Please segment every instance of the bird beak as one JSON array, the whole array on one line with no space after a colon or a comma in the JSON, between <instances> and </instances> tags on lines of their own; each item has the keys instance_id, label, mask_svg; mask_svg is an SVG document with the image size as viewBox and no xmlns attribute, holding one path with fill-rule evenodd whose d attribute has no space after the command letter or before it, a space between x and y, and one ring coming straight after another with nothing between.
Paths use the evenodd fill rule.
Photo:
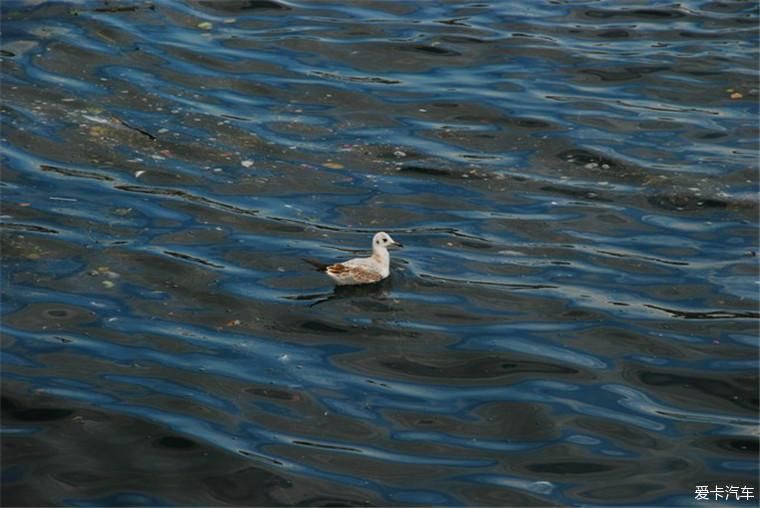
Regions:
<instances>
[{"instance_id":1,"label":"bird beak","mask_svg":"<svg viewBox=\"0 0 760 508\"><path fill-rule=\"evenodd\" d=\"M404 246L401 243L397 242L394 239L393 244L393 246L397 248L401 248Z\"/></svg>"}]
</instances>

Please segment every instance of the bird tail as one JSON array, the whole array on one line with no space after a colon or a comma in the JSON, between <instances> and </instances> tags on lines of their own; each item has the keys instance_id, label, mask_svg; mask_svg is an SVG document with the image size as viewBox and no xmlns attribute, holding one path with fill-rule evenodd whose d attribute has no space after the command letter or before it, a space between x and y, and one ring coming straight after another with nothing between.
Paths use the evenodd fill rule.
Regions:
<instances>
[{"instance_id":1,"label":"bird tail","mask_svg":"<svg viewBox=\"0 0 760 508\"><path fill-rule=\"evenodd\" d=\"M302 258L303 260L304 261L316 267L317 271L325 271L328 265L328 264L315 260L306 258Z\"/></svg>"}]
</instances>

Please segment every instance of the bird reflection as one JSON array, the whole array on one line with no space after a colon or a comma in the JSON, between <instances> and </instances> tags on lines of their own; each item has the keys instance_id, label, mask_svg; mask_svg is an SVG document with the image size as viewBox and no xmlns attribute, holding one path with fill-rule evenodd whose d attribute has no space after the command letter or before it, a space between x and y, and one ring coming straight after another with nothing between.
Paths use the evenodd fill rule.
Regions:
<instances>
[{"instance_id":1,"label":"bird reflection","mask_svg":"<svg viewBox=\"0 0 760 508\"><path fill-rule=\"evenodd\" d=\"M370 297L376 299L384 299L388 297L392 289L392 282L389 277L377 283L351 286L335 286L332 292L302 295L289 296L284 298L295 300L313 301L308 307L313 307L331 300L350 299L361 297Z\"/></svg>"}]
</instances>

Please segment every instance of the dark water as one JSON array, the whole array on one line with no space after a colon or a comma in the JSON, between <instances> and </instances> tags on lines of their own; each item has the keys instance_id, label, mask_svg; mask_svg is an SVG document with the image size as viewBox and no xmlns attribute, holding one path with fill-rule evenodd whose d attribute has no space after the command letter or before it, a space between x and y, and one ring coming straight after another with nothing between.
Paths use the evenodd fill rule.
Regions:
<instances>
[{"instance_id":1,"label":"dark water","mask_svg":"<svg viewBox=\"0 0 760 508\"><path fill-rule=\"evenodd\" d=\"M720 501L745 507L758 502L758 443L758 4L750 1L320 2L226 0L175 2L2 2L2 347L3 417L2 492L4 505L657 505L695 504L696 485L750 487L755 499ZM384 229L407 247L393 254L392 277L379 286L338 291L300 258L335 260L366 252L372 233Z\"/></svg>"}]
</instances>

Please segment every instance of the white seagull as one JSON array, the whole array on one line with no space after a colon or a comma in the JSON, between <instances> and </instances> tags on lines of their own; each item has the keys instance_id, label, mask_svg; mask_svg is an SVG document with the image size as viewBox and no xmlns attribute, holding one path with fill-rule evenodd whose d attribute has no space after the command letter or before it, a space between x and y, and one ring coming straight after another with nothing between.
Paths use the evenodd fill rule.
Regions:
<instances>
[{"instance_id":1,"label":"white seagull","mask_svg":"<svg viewBox=\"0 0 760 508\"><path fill-rule=\"evenodd\" d=\"M390 273L390 255L387 247L402 247L401 243L395 242L386 232L380 232L374 235L372 242L372 256L364 258L354 258L341 263L327 264L308 259L303 259L316 267L318 271L324 271L338 286L369 284L378 282L388 277Z\"/></svg>"}]
</instances>

